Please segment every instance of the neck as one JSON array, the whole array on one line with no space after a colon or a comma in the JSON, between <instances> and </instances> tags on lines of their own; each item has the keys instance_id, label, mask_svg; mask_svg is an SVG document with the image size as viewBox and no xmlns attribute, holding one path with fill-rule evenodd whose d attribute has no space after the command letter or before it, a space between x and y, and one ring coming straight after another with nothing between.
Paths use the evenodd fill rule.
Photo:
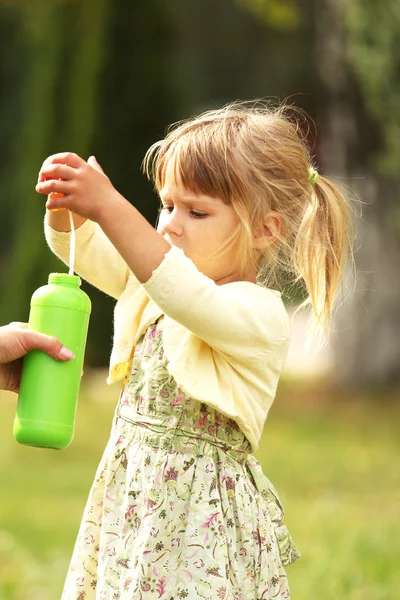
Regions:
<instances>
[{"instance_id":1,"label":"neck","mask_svg":"<svg viewBox=\"0 0 400 600\"><path fill-rule=\"evenodd\" d=\"M235 273L215 281L216 285L222 285L233 282L240 281L245 281L250 282L255 284L257 283L255 275L250 275L242 277Z\"/></svg>"}]
</instances>

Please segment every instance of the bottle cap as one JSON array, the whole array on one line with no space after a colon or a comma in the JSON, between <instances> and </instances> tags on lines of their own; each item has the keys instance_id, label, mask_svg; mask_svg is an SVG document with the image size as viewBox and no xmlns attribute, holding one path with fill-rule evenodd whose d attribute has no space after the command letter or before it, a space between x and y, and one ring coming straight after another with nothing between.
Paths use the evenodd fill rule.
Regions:
<instances>
[{"instance_id":1,"label":"bottle cap","mask_svg":"<svg viewBox=\"0 0 400 600\"><path fill-rule=\"evenodd\" d=\"M78 275L74 275L63 273L50 273L48 279L48 283L51 284L51 283L56 284L65 285L75 287L81 287L81 280Z\"/></svg>"}]
</instances>

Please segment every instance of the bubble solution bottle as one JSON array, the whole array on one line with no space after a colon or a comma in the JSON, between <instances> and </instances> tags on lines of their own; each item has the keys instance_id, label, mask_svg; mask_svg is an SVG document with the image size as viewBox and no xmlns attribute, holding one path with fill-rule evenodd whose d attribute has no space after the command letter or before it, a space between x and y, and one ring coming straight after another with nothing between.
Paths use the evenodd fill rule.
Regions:
<instances>
[{"instance_id":1,"label":"bubble solution bottle","mask_svg":"<svg viewBox=\"0 0 400 600\"><path fill-rule=\"evenodd\" d=\"M37 289L32 296L28 328L55 337L74 353L75 357L67 361L58 361L41 350L32 350L24 358L16 413L13 430L15 438L20 444L57 449L64 449L72 442L74 435L75 418L81 379L91 307L91 300L81 288L81 278L73 273L73 259L75 243L72 215L70 213L71 230L72 234L71 241L70 273L50 273L48 280L48 284Z\"/></svg>"}]
</instances>

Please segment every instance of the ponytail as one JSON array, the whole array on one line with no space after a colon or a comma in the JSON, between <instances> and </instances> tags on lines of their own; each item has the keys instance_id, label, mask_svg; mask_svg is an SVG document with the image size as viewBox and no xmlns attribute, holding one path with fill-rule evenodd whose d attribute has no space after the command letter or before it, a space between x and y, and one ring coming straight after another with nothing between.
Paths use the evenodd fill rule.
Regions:
<instances>
[{"instance_id":1,"label":"ponytail","mask_svg":"<svg viewBox=\"0 0 400 600\"><path fill-rule=\"evenodd\" d=\"M328 341L331 323L331 319L338 288L341 288L342 303L344 299L343 280L344 271L349 259L354 263L353 255L351 251L355 228L355 221L353 217L353 208L346 200L338 188L328 179L319 174L311 188L310 201L304 214L295 241L293 259L293 265L298 275L296 280L303 279L309 295L300 305L295 312L308 305L312 305L314 321L312 325L311 334L307 339L305 348L308 353L311 342L316 341L319 348L324 347Z\"/></svg>"}]
</instances>

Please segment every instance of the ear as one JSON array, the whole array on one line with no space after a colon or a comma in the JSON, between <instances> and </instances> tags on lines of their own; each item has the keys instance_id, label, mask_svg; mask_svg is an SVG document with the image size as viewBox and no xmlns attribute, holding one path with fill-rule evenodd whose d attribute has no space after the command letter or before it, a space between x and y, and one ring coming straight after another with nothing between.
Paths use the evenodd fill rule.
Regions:
<instances>
[{"instance_id":1,"label":"ear","mask_svg":"<svg viewBox=\"0 0 400 600\"><path fill-rule=\"evenodd\" d=\"M257 232L257 233L253 238L253 245L255 249L261 249L272 244L276 239L281 229L281 218L279 214L275 212L270 212L267 216L262 230Z\"/></svg>"}]
</instances>

